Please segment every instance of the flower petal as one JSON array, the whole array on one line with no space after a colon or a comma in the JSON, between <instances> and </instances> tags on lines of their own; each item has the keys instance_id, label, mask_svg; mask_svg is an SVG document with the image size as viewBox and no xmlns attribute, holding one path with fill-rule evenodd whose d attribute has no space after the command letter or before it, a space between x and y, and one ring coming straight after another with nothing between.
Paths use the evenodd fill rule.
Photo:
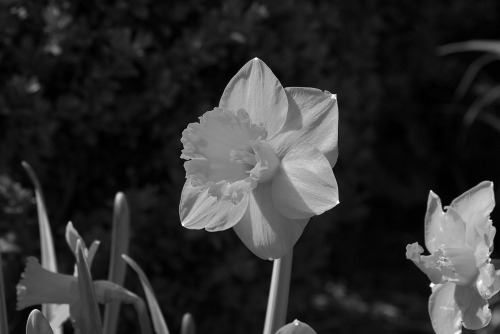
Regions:
<instances>
[{"instance_id":1,"label":"flower petal","mask_svg":"<svg viewBox=\"0 0 500 334\"><path fill-rule=\"evenodd\" d=\"M468 285L462 286L460 285L456 285L455 292L455 300L460 309L461 308L463 325L466 328L474 330L480 329L488 325L491 319L491 312L488 306L487 300L483 299L474 286Z\"/></svg>"},{"instance_id":2,"label":"flower petal","mask_svg":"<svg viewBox=\"0 0 500 334\"><path fill-rule=\"evenodd\" d=\"M238 236L253 253L263 259L274 259L279 258L285 255L291 250L302 233L309 219L289 219L280 214L273 205L271 190L271 182L260 184L250 194L247 211L239 223L234 226L234 230Z\"/></svg>"},{"instance_id":3,"label":"flower petal","mask_svg":"<svg viewBox=\"0 0 500 334\"><path fill-rule=\"evenodd\" d=\"M489 216L495 205L495 202L493 188L493 183L488 181L484 181L479 184L458 197L449 206L456 211L467 225L466 236L467 245L474 246L476 241L476 228L481 228L485 238L489 239L488 241L490 248L493 243L494 229L489 222Z\"/></svg>"},{"instance_id":4,"label":"flower petal","mask_svg":"<svg viewBox=\"0 0 500 334\"><path fill-rule=\"evenodd\" d=\"M280 131L287 118L288 106L287 98L284 89L279 81L268 66L258 58L254 58L245 64L231 80L226 87L221 98L219 105L222 108L235 111L242 109L246 110L254 124L263 124L267 130L269 135L272 136Z\"/></svg>"},{"instance_id":5,"label":"flower petal","mask_svg":"<svg viewBox=\"0 0 500 334\"><path fill-rule=\"evenodd\" d=\"M495 271L495 268L493 264L489 263L479 268L479 273L478 277L476 281L476 286L479 294L485 299L490 299L494 295L500 291L500 271Z\"/></svg>"},{"instance_id":6,"label":"flower petal","mask_svg":"<svg viewBox=\"0 0 500 334\"><path fill-rule=\"evenodd\" d=\"M429 303L428 305L432 326L436 334L442 334L461 333L461 311L454 298L456 285L449 282L445 284L437 284L432 287L432 293L429 299Z\"/></svg>"},{"instance_id":7,"label":"flower petal","mask_svg":"<svg viewBox=\"0 0 500 334\"><path fill-rule=\"evenodd\" d=\"M288 150L292 148L295 143L302 143L317 148L326 156L332 167L335 165L338 155L338 106L336 96L328 92L313 88L294 87L285 89L288 99L289 110L286 122L283 128L278 135L271 139L272 144L277 150L279 155L284 156Z\"/></svg>"},{"instance_id":8,"label":"flower petal","mask_svg":"<svg viewBox=\"0 0 500 334\"><path fill-rule=\"evenodd\" d=\"M425 245L430 253L434 253L436 250L444 245L464 245L465 241L465 224L458 214L452 209L448 209L446 214L442 211L442 207L440 199L432 190L429 194L427 205L427 210L425 218Z\"/></svg>"},{"instance_id":9,"label":"flower petal","mask_svg":"<svg viewBox=\"0 0 500 334\"><path fill-rule=\"evenodd\" d=\"M336 206L339 202L338 190L337 183L330 164L324 155L317 148L306 149L302 146L298 148L291 149L282 160L281 164L273 178L272 185L272 196L273 202L281 214L288 218L295 219L309 218L315 215L318 215Z\"/></svg>"},{"instance_id":10,"label":"flower petal","mask_svg":"<svg viewBox=\"0 0 500 334\"><path fill-rule=\"evenodd\" d=\"M211 195L208 187L196 186L192 185L190 179L187 179L181 194L181 199L179 207L179 212L182 224L184 227L192 229L200 229L204 228L210 231L219 231L227 229L238 223L243 215L244 215L248 205L249 191L243 191L239 200L235 201L220 199Z\"/></svg>"}]
</instances>

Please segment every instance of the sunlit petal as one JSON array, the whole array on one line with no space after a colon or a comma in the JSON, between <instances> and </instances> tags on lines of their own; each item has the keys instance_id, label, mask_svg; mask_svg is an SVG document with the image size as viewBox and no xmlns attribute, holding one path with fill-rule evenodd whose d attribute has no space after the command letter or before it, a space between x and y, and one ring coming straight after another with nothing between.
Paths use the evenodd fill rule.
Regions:
<instances>
[{"instance_id":1,"label":"sunlit petal","mask_svg":"<svg viewBox=\"0 0 500 334\"><path fill-rule=\"evenodd\" d=\"M429 312L433 329L438 334L456 334L461 333L461 328L462 322L460 309L454 299L456 285L452 283L442 284L434 285L432 289L432 293L429 300Z\"/></svg>"},{"instance_id":2,"label":"sunlit petal","mask_svg":"<svg viewBox=\"0 0 500 334\"><path fill-rule=\"evenodd\" d=\"M233 227L239 237L252 252L261 258L266 259L274 259L282 257L290 251L302 233L309 219L290 219L280 214L274 206L271 193L271 182L261 184L253 190L249 199L248 208L240 222Z\"/></svg>"},{"instance_id":3,"label":"sunlit petal","mask_svg":"<svg viewBox=\"0 0 500 334\"><path fill-rule=\"evenodd\" d=\"M453 209L447 211L446 214L442 211L441 201L437 195L431 191L429 194L427 205L427 210L425 218L425 243L428 250L432 253L434 252L443 245L449 245L456 244L463 245L465 242L465 224L459 215L454 212Z\"/></svg>"},{"instance_id":4,"label":"sunlit petal","mask_svg":"<svg viewBox=\"0 0 500 334\"><path fill-rule=\"evenodd\" d=\"M274 204L281 214L288 218L295 219L309 218L315 215L318 215L332 208L339 203L338 190L337 183L330 164L324 155L318 149L309 147L302 146L288 151L273 179L272 184L272 196Z\"/></svg>"},{"instance_id":5,"label":"sunlit petal","mask_svg":"<svg viewBox=\"0 0 500 334\"><path fill-rule=\"evenodd\" d=\"M211 231L224 230L229 228L238 223L243 216L247 208L250 191L250 185L246 183L241 185L242 189L234 192L238 196L242 195L239 199L235 197L233 201L229 199L223 200L211 195L208 188L201 186L192 186L190 180L187 180L183 189L179 208L181 221L184 227L192 229L206 229Z\"/></svg>"},{"instance_id":6,"label":"sunlit petal","mask_svg":"<svg viewBox=\"0 0 500 334\"><path fill-rule=\"evenodd\" d=\"M338 156L338 107L336 95L315 88L293 87L285 89L288 99L289 110L286 122L282 130L274 137L270 139L271 143L276 147L279 155L283 156L298 143L319 149L326 156L332 168L335 164Z\"/></svg>"},{"instance_id":7,"label":"sunlit petal","mask_svg":"<svg viewBox=\"0 0 500 334\"><path fill-rule=\"evenodd\" d=\"M231 80L226 87L220 101L219 106L224 109L235 110L243 109L247 111L253 124L263 124L267 130L270 137L279 132L283 126L287 117L288 105L286 94L284 89L279 81L268 66L261 59L254 58L245 64Z\"/></svg>"},{"instance_id":8,"label":"sunlit petal","mask_svg":"<svg viewBox=\"0 0 500 334\"><path fill-rule=\"evenodd\" d=\"M467 225L466 235L466 241L469 246L473 246L475 244L476 234L476 228L481 228L485 229L486 235L489 244L491 245L494 234L494 228L488 223L490 214L494 207L495 203L493 188L493 183L488 181L484 181L473 188L467 191L453 201L450 205L460 216Z\"/></svg>"},{"instance_id":9,"label":"sunlit petal","mask_svg":"<svg viewBox=\"0 0 500 334\"><path fill-rule=\"evenodd\" d=\"M476 330L485 327L491 321L491 312L489 309L487 300L483 299L474 286L468 286L470 285L463 286L457 285L455 291L455 300L460 309L461 309L463 325L466 328Z\"/></svg>"}]
</instances>

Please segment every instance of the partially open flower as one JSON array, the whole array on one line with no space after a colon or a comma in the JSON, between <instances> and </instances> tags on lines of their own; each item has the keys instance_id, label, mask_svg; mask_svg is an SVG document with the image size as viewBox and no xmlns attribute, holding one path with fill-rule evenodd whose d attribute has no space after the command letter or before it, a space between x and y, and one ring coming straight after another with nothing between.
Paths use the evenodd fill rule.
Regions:
<instances>
[{"instance_id":1,"label":"partially open flower","mask_svg":"<svg viewBox=\"0 0 500 334\"><path fill-rule=\"evenodd\" d=\"M488 305L488 300L500 290L500 271L496 271L489 257L492 250L495 231L489 216L495 204L493 190L493 184L489 182L483 182L456 198L443 213L439 197L431 191L429 195L425 220L425 246L432 255L422 256L423 248L416 243L407 246L406 257L414 262L431 280L432 293L429 302L429 312L434 330L439 334L460 333L462 325L469 329L479 329L487 325L492 317Z\"/></svg>"},{"instance_id":2,"label":"partially open flower","mask_svg":"<svg viewBox=\"0 0 500 334\"><path fill-rule=\"evenodd\" d=\"M184 146L181 157L188 160L185 165L187 179L182 192L179 210L182 223L187 228L219 231L233 227L236 233L249 249L261 258L270 259L280 258L291 250L311 217L322 213L338 204L338 188L332 169L338 157L337 135L338 111L336 96L313 88L284 88L268 67L260 60L256 58L247 63L231 80L224 91L218 107L200 117L200 122L190 124L184 132L181 140Z\"/></svg>"}]
</instances>

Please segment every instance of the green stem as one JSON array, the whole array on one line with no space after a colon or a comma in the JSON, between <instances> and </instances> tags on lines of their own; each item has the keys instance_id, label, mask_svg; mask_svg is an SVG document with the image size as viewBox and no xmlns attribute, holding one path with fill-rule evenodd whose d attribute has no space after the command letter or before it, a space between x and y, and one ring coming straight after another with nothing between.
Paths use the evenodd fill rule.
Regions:
<instances>
[{"instance_id":1,"label":"green stem","mask_svg":"<svg viewBox=\"0 0 500 334\"><path fill-rule=\"evenodd\" d=\"M281 258L274 260L273 266L273 270L269 295L264 329L263 334L273 334L286 323L286 317L288 301L290 282L293 254L293 249L290 252Z\"/></svg>"}]
</instances>

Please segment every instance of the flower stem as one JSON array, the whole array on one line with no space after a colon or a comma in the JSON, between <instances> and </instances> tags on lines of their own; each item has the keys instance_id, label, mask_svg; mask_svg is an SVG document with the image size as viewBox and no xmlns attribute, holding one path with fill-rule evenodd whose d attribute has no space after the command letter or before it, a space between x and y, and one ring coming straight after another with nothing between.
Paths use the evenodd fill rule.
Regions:
<instances>
[{"instance_id":1,"label":"flower stem","mask_svg":"<svg viewBox=\"0 0 500 334\"><path fill-rule=\"evenodd\" d=\"M293 248L290 252L281 258L274 260L273 266L273 270L269 295L266 316L263 334L273 334L286 323L286 317L288 301L290 282L293 254Z\"/></svg>"}]
</instances>

